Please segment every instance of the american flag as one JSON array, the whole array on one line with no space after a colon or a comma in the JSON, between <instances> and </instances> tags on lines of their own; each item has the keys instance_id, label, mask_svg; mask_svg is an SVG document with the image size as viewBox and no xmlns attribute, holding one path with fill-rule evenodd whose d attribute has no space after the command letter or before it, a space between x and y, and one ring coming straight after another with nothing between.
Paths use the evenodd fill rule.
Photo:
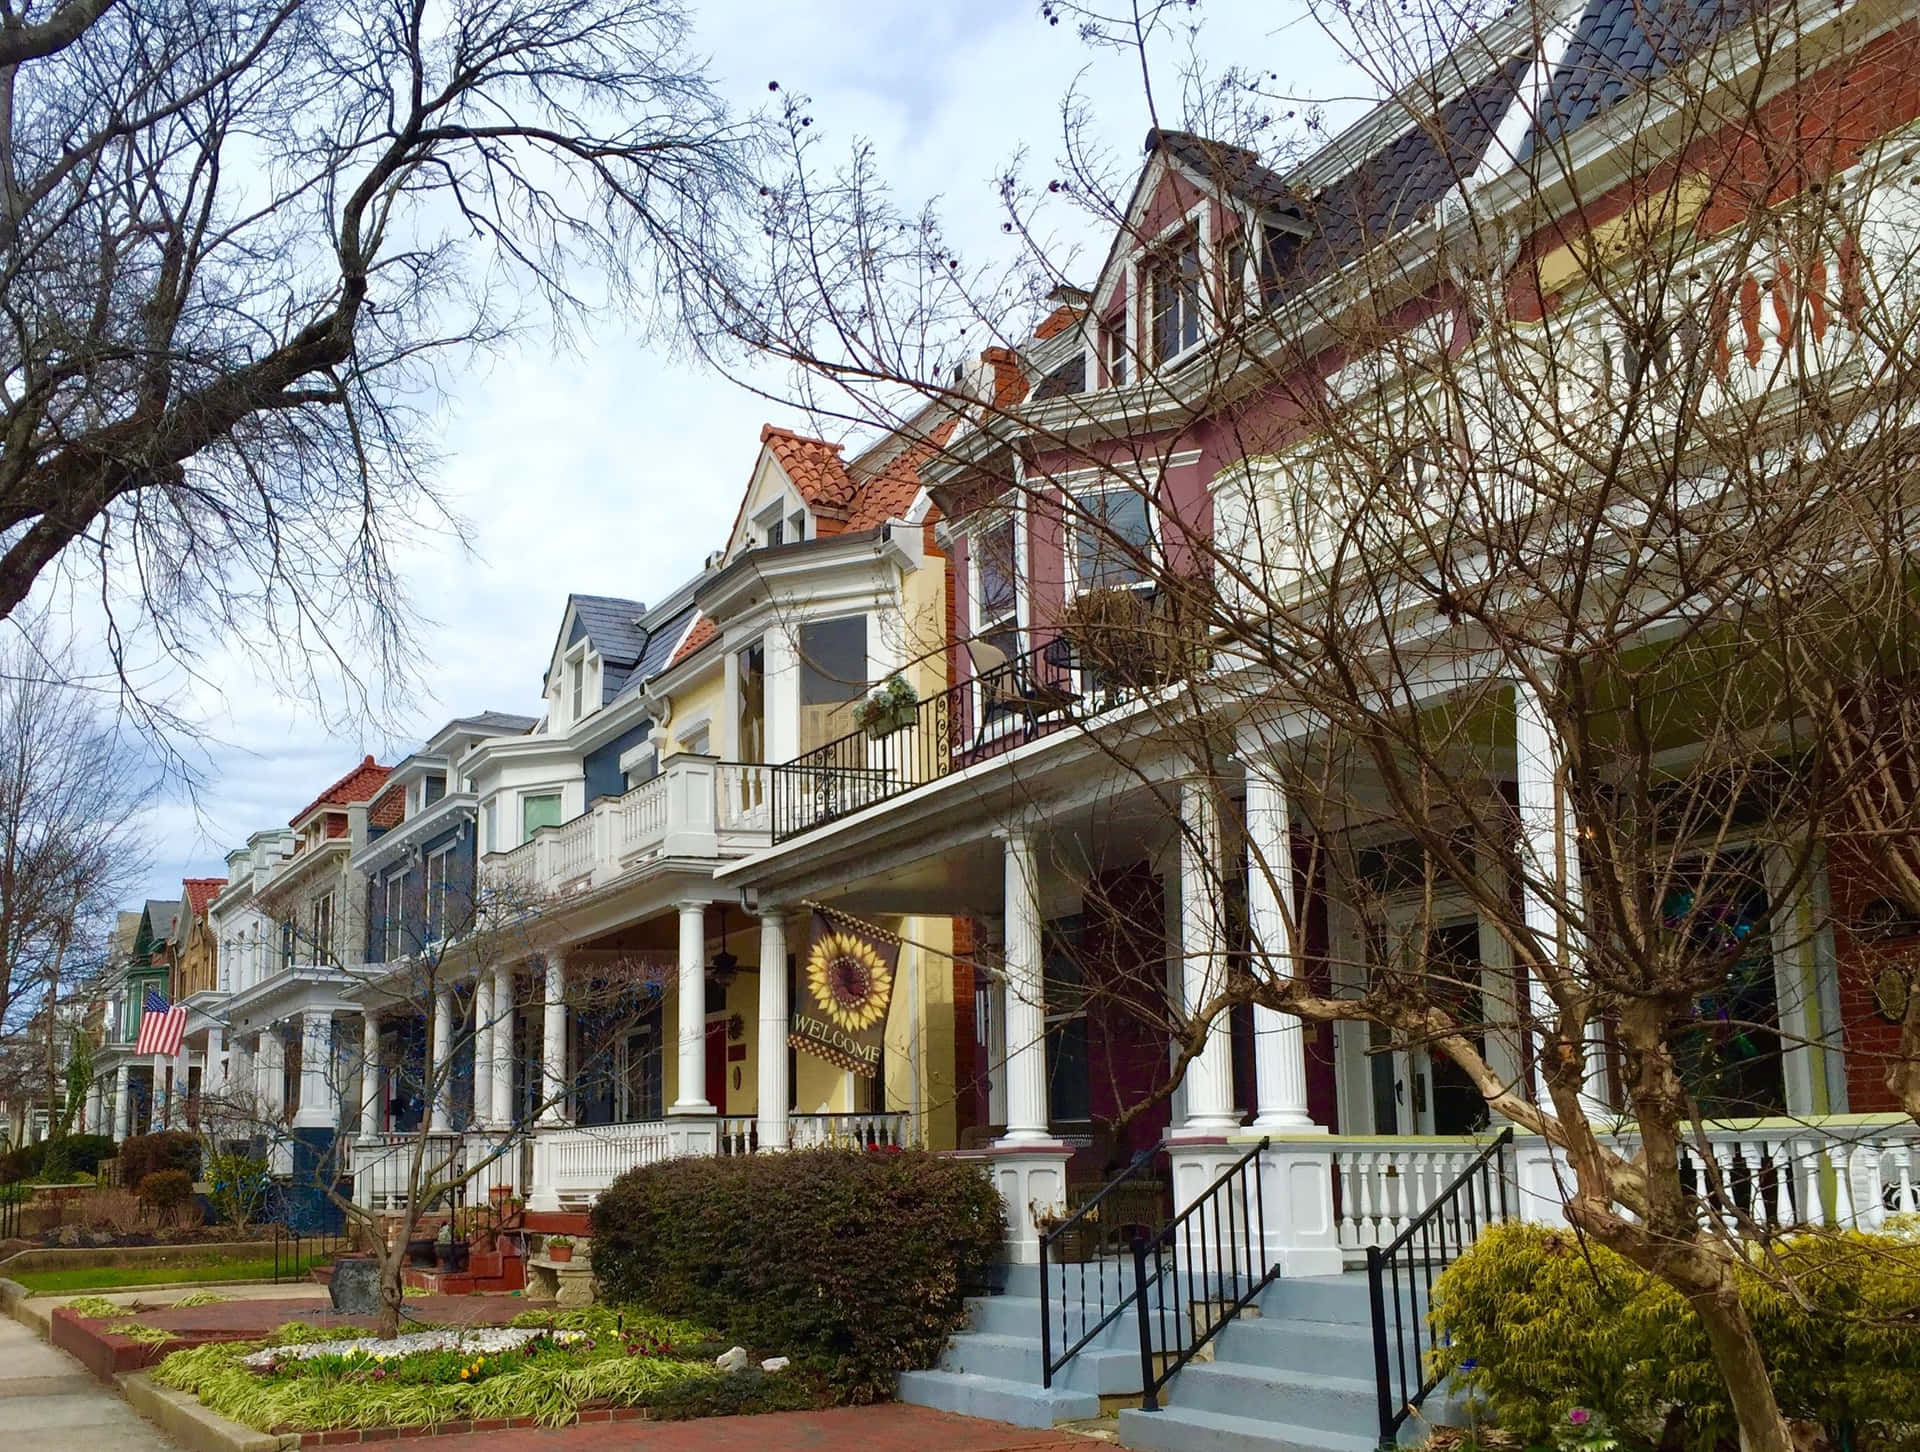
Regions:
<instances>
[{"instance_id":1,"label":"american flag","mask_svg":"<svg viewBox=\"0 0 1920 1452\"><path fill-rule=\"evenodd\" d=\"M173 1057L179 1053L186 1025L187 1010L184 1005L169 1007L167 999L157 989L149 988L146 993L142 1018L135 1050L135 1054Z\"/></svg>"}]
</instances>

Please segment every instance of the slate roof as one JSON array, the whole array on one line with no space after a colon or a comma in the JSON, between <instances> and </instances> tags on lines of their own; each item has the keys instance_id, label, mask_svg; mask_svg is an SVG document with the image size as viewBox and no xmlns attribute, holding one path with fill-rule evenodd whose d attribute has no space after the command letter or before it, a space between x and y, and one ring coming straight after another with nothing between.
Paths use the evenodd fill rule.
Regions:
<instances>
[{"instance_id":1,"label":"slate roof","mask_svg":"<svg viewBox=\"0 0 1920 1452\"><path fill-rule=\"evenodd\" d=\"M356 766L322 792L289 820L289 826L296 826L323 806L341 806L368 800L376 794L393 768L377 764L374 757L369 754Z\"/></svg>"},{"instance_id":2,"label":"slate roof","mask_svg":"<svg viewBox=\"0 0 1920 1452\"><path fill-rule=\"evenodd\" d=\"M570 644L583 633L601 659L602 705L609 703L619 694L647 646L648 633L640 622L646 611L645 603L621 598L576 594L568 596L577 623L575 632L566 643Z\"/></svg>"},{"instance_id":3,"label":"slate roof","mask_svg":"<svg viewBox=\"0 0 1920 1452\"><path fill-rule=\"evenodd\" d=\"M1554 73L1536 125L1519 148L1522 161L1541 147L1554 143L1624 98L1632 90L1656 79L1689 56L1699 53L1754 10L1745 0L1590 0Z\"/></svg>"},{"instance_id":4,"label":"slate roof","mask_svg":"<svg viewBox=\"0 0 1920 1452\"><path fill-rule=\"evenodd\" d=\"M676 656L676 650L698 612L693 605L689 604L681 610L651 629L647 648L632 673L633 682L638 683L651 678L665 668Z\"/></svg>"},{"instance_id":5,"label":"slate roof","mask_svg":"<svg viewBox=\"0 0 1920 1452\"><path fill-rule=\"evenodd\" d=\"M1286 207L1297 199L1281 175L1265 165L1253 151L1188 132L1155 128L1148 133L1145 149L1149 154L1162 149L1187 168L1208 179L1215 187L1265 207Z\"/></svg>"},{"instance_id":6,"label":"slate roof","mask_svg":"<svg viewBox=\"0 0 1920 1452\"><path fill-rule=\"evenodd\" d=\"M1051 398L1086 392L1086 361L1084 351L1074 354L1052 372L1045 376L1035 388L1033 398L1037 403Z\"/></svg>"},{"instance_id":7,"label":"slate roof","mask_svg":"<svg viewBox=\"0 0 1920 1452\"><path fill-rule=\"evenodd\" d=\"M1516 55L1495 73L1445 103L1430 122L1415 124L1316 195L1302 202L1299 211L1313 231L1306 239L1281 239L1282 256L1266 260L1283 289L1288 275L1320 277L1413 223L1475 171L1531 62Z\"/></svg>"},{"instance_id":8,"label":"slate roof","mask_svg":"<svg viewBox=\"0 0 1920 1452\"><path fill-rule=\"evenodd\" d=\"M472 716L456 718L448 726L468 726L478 730L501 735L517 735L529 733L539 724L537 717L487 710Z\"/></svg>"},{"instance_id":9,"label":"slate roof","mask_svg":"<svg viewBox=\"0 0 1920 1452\"><path fill-rule=\"evenodd\" d=\"M143 917L147 926L150 946L156 947L172 938L178 927L178 920L182 903L176 900L147 900L143 908Z\"/></svg>"}]
</instances>

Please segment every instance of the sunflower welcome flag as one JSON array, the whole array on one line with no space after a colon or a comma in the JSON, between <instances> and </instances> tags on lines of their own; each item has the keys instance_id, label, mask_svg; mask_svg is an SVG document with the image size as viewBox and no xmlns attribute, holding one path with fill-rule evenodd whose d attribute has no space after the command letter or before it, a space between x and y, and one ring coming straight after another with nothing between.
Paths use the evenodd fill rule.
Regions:
<instances>
[{"instance_id":1,"label":"sunflower welcome flag","mask_svg":"<svg viewBox=\"0 0 1920 1452\"><path fill-rule=\"evenodd\" d=\"M873 1078L881 1064L885 1026L898 956L898 942L886 942L850 924L833 921L817 910L812 917L811 942L792 1015L789 1043L849 1071Z\"/></svg>"}]
</instances>

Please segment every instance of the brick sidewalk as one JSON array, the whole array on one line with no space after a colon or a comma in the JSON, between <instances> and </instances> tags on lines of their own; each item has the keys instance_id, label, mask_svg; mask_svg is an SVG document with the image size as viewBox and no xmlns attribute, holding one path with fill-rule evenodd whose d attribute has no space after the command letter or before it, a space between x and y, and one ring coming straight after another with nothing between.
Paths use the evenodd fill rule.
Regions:
<instances>
[{"instance_id":1,"label":"brick sidewalk","mask_svg":"<svg viewBox=\"0 0 1920 1452\"><path fill-rule=\"evenodd\" d=\"M510 1430L427 1438L410 1444L428 1452L612 1452L612 1448L640 1452L1025 1452L1029 1449L1090 1448L1095 1443L1060 1431L1026 1429L900 1403L864 1407L715 1418L663 1423L587 1424L552 1430Z\"/></svg>"}]
</instances>

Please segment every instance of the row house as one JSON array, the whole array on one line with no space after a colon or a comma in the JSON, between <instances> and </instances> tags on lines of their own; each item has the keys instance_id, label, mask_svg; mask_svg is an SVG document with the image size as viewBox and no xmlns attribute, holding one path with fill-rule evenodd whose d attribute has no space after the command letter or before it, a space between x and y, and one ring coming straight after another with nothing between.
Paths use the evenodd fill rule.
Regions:
<instances>
[{"instance_id":1,"label":"row house","mask_svg":"<svg viewBox=\"0 0 1920 1452\"><path fill-rule=\"evenodd\" d=\"M212 905L256 903L268 958L232 980L224 1006L228 1078L252 1081L297 1131L341 1135L356 1197L375 1206L406 1193L404 1159L421 1131L544 1214L581 1209L625 1168L674 1155L914 1143L984 1157L1008 1207L1010 1261L1036 1262L1047 1226L1103 1186L1136 1180L1128 1216L1152 1226L1201 1201L1230 1168L1251 1165L1260 1227L1209 1231L1287 1278L1337 1276L1398 1235L1501 1130L1448 1058L1355 1023L1317 1026L1259 1007L1221 1017L1164 1099L1178 1018L1217 995L1235 955L1257 952L1340 994L1392 971L1397 934L1418 932L1492 1024L1514 1024L1536 991L1465 885L1403 876L1415 849L1388 810L1312 823L1282 784L1281 756L1328 742L1310 711L1219 709L1261 690L1224 641L1193 641L1174 691L1164 667L1090 655L1083 611L1121 597L1159 634L1179 633L1176 581L1223 542L1258 599L1316 608L1325 520L1346 508L1296 404L1304 375L1412 401L1420 382L1377 360L1314 352L1331 308L1384 300L1353 283L1388 242L1416 295L1387 297L1408 328L1471 346L1479 313L1436 258L1491 207L1544 288L1525 304L1593 333L1580 294L1592 261L1540 216L1516 169L1550 153L1566 174L1554 196L1609 196L1649 160L1618 106L1652 65L1682 66L1627 0L1573 0L1549 27L1510 15L1286 175L1204 137L1157 129L1102 270L1016 349L989 349L963 383L972 402L934 408L861 453L773 426L763 431L729 536L700 572L654 602L573 594L562 607L533 719L491 713L453 721L395 769L365 762L295 819L285 854L250 857ZM1920 1204L1912 1133L1879 1079L1894 1023L1863 983L1920 924L1842 852L1798 876L1758 847L1740 888L1715 909L1742 951L1733 1013L1767 1042L1711 1046L1708 1151L1723 1172L1776 1187L1786 1213L1872 1225ZM1855 176L1868 143L1909 134L1920 105L1909 81L1920 28L1898 5L1861 0L1801 21L1813 58L1847 26L1847 71L1871 133L1836 163L1835 189L1871 188L1876 226L1836 250L1826 274L1899 265L1920 230L1915 153ZM1510 806L1527 872L1503 886L1551 936L1579 867L1558 743L1533 687L1468 661L1420 699L1492 699L1485 795ZM1116 1363L1079 1371L1045 1338L993 1347L994 1376L956 1366L902 1381L912 1398L1035 1421L1094 1414ZM1770 275L1771 324L1743 281L1714 353L1784 368L1827 367L1829 351L1796 352L1792 309L1807 293ZM1552 1220L1562 1201L1554 1156L1537 1140L1514 1153L1516 1208ZM1517 1027L1484 1034L1494 1071L1536 1095L1532 1043ZM1387 916L1309 865L1316 835L1335 839ZM1711 42L1732 12L1700 5L1689 46ZM1630 350L1600 330L1591 355L1606 376ZM1149 986L1162 1018L1138 1013L1112 985ZM1593 1045L1595 1108L1608 1108L1607 1046ZM1044 1271L1026 1287L1071 1323Z\"/></svg>"}]
</instances>

